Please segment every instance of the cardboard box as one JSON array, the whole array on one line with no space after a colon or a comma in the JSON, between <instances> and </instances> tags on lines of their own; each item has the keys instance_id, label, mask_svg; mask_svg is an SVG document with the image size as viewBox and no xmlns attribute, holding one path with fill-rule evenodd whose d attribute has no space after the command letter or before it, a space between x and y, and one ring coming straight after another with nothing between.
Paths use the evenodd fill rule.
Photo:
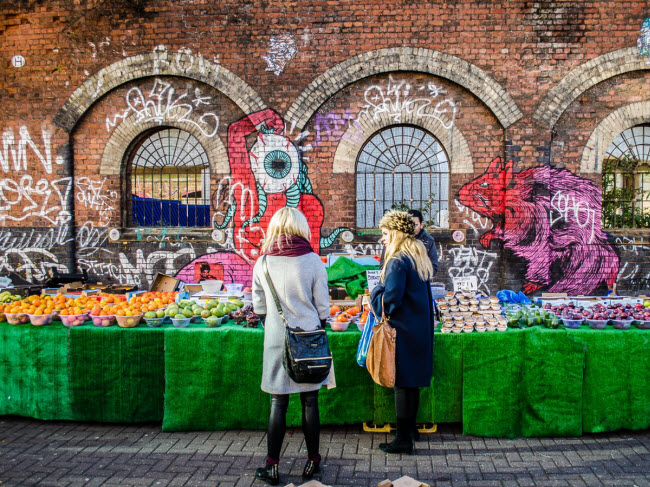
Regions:
<instances>
[{"instance_id":1,"label":"cardboard box","mask_svg":"<svg viewBox=\"0 0 650 487\"><path fill-rule=\"evenodd\" d=\"M158 273L149 291L167 292L180 291L184 289L185 283L181 280L174 277Z\"/></svg>"}]
</instances>

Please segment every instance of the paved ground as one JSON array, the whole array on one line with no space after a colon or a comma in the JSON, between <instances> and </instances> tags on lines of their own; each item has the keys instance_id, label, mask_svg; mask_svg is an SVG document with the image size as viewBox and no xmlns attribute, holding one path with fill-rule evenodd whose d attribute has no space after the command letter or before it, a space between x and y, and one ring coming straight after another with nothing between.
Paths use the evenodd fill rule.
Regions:
<instances>
[{"instance_id":1,"label":"paved ground","mask_svg":"<svg viewBox=\"0 0 650 487\"><path fill-rule=\"evenodd\" d=\"M575 438L502 440L462 436L458 425L443 425L438 433L424 435L415 456L386 455L377 448L378 443L386 441L387 435L364 433L360 426L323 428L321 443L324 465L320 481L329 486L375 486L383 479L408 475L435 486L629 486L650 487L650 431L613 433ZM47 422L15 417L0 417L0 487L55 486L191 486L264 486L254 480L253 471L263 463L266 439L263 431L234 431L162 433L159 424L131 425L113 425L51 421ZM287 437L280 470L282 482L301 484L300 474L305 460L305 449L301 431L291 429Z\"/></svg>"}]
</instances>

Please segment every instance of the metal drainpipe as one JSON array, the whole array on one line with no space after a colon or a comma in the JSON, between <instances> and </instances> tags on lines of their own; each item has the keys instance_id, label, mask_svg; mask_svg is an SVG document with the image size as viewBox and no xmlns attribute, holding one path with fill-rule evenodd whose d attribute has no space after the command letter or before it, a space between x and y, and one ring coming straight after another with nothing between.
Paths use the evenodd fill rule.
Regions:
<instances>
[{"instance_id":1,"label":"metal drainpipe","mask_svg":"<svg viewBox=\"0 0 650 487\"><path fill-rule=\"evenodd\" d=\"M68 251L72 268L68 271L74 274L77 270L77 250L76 233L75 196L74 162L73 138L70 134L68 144L68 157L65 158L66 162L65 167L65 176L70 178L71 183L71 188L66 199L66 205L71 217L68 223L68 233L70 240Z\"/></svg>"}]
</instances>

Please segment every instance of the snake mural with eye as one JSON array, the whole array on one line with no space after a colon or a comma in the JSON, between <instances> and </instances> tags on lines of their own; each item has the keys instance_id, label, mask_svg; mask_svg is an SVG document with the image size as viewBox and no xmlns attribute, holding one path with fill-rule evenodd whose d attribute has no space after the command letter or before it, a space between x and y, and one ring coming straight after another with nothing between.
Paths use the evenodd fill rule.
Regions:
<instances>
[{"instance_id":1,"label":"snake mural with eye","mask_svg":"<svg viewBox=\"0 0 650 487\"><path fill-rule=\"evenodd\" d=\"M329 247L340 233L349 229L345 227L338 227L326 237L321 237L321 229L324 217L323 204L314 193L300 147L284 135L284 121L274 110L266 109L249 115L231 124L228 133L228 154L231 173L229 181L229 190L225 214L222 220L213 222L216 229L223 229L232 226L235 251L254 261L259 255L259 250L271 217L279 209L286 206L298 208L306 217L311 231L311 246L317 254L321 248ZM249 151L246 138L256 133L256 139Z\"/></svg>"}]
</instances>

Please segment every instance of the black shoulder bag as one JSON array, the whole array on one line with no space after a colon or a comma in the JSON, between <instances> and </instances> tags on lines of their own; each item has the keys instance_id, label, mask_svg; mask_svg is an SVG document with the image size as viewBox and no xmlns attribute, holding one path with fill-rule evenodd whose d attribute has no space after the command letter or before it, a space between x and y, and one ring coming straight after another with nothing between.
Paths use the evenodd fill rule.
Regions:
<instances>
[{"instance_id":1,"label":"black shoulder bag","mask_svg":"<svg viewBox=\"0 0 650 487\"><path fill-rule=\"evenodd\" d=\"M284 315L277 294L270 277L265 256L263 256L263 269L279 314L285 327L285 338L283 354L283 365L290 378L296 383L319 384L328 377L332 363L332 357L325 328L320 327L313 331L304 331L299 327L291 328Z\"/></svg>"}]
</instances>

